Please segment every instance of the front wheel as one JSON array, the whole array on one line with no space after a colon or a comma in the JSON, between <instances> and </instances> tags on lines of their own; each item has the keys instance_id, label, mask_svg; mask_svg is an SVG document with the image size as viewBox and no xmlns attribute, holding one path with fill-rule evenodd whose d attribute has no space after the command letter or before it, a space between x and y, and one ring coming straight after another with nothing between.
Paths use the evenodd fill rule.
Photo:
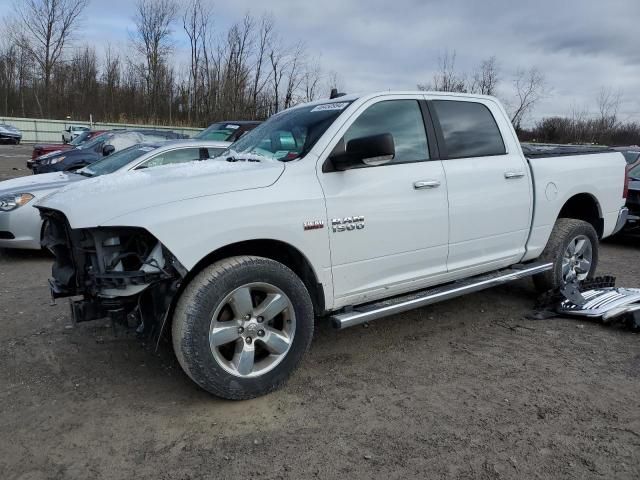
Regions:
<instances>
[{"instance_id":1,"label":"front wheel","mask_svg":"<svg viewBox=\"0 0 640 480\"><path fill-rule=\"evenodd\" d=\"M206 390L220 397L237 400L251 398L268 393L282 386L300 362L312 339L314 324L313 308L310 295L304 284L296 274L281 263L261 257L241 256L219 261L206 268L190 281L178 301L172 321L173 346L179 363L192 380Z\"/></svg>"},{"instance_id":2,"label":"front wheel","mask_svg":"<svg viewBox=\"0 0 640 480\"><path fill-rule=\"evenodd\" d=\"M539 260L553 263L553 268L549 271L537 275L533 277L536 287L540 292L559 288L570 282L581 281L592 278L597 268L599 243L597 234L592 225L584 221L575 219L559 218L555 224L547 244Z\"/></svg>"}]
</instances>

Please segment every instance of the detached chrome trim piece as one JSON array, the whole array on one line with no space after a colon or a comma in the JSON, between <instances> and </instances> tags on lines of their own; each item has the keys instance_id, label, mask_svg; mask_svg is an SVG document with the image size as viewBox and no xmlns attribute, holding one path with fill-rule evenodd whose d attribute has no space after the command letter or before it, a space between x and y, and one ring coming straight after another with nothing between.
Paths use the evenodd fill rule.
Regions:
<instances>
[{"instance_id":1,"label":"detached chrome trim piece","mask_svg":"<svg viewBox=\"0 0 640 480\"><path fill-rule=\"evenodd\" d=\"M448 285L427 290L370 304L359 306L348 312L334 314L330 318L334 327L338 329L343 329L388 316L440 302L509 282L553 269L553 263L538 264L522 265L522 269L516 267L474 277L464 280L458 281Z\"/></svg>"},{"instance_id":2,"label":"detached chrome trim piece","mask_svg":"<svg viewBox=\"0 0 640 480\"><path fill-rule=\"evenodd\" d=\"M627 207L622 207L619 213L617 222L612 234L613 235L619 232L624 227L627 222L629 215L629 211Z\"/></svg>"},{"instance_id":3,"label":"detached chrome trim piece","mask_svg":"<svg viewBox=\"0 0 640 480\"><path fill-rule=\"evenodd\" d=\"M640 289L628 288L614 288L595 289L584 292L581 295L588 301L583 306L577 305L568 300L563 301L560 308L560 313L572 316L582 316L590 318L600 318L604 321L614 318L623 314L640 310Z\"/></svg>"}]
</instances>

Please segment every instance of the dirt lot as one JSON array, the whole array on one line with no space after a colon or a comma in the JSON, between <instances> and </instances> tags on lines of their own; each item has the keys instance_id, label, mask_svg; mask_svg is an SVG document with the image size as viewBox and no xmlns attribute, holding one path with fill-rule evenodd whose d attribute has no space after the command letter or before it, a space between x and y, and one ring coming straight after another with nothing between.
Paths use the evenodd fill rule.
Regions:
<instances>
[{"instance_id":1,"label":"dirt lot","mask_svg":"<svg viewBox=\"0 0 640 480\"><path fill-rule=\"evenodd\" d=\"M318 326L310 354L284 390L256 400L235 403L218 400L195 387L181 371L167 345L156 355L128 334L114 337L106 320L71 328L66 302L50 307L46 283L52 259L43 253L0 251L0 479L72 479L327 478L495 478L640 478L640 338L628 331L572 320L524 320L536 294L528 280L341 332L334 331L327 325ZM621 285L640 287L640 247L634 240L608 242L602 247L600 272L616 274ZM0 180L25 174L26 147L0 147Z\"/></svg>"}]
</instances>

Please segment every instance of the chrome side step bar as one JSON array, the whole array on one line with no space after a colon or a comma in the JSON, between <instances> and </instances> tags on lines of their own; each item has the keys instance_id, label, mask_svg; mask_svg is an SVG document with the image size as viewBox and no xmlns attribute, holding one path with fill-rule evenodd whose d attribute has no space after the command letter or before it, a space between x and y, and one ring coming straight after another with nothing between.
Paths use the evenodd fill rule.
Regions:
<instances>
[{"instance_id":1,"label":"chrome side step bar","mask_svg":"<svg viewBox=\"0 0 640 480\"><path fill-rule=\"evenodd\" d=\"M454 298L470 293L479 291L553 269L553 263L533 263L524 265L518 265L511 268L477 276L445 285L405 295L358 306L349 311L334 314L330 316L333 326L338 329L343 329L381 318Z\"/></svg>"}]
</instances>

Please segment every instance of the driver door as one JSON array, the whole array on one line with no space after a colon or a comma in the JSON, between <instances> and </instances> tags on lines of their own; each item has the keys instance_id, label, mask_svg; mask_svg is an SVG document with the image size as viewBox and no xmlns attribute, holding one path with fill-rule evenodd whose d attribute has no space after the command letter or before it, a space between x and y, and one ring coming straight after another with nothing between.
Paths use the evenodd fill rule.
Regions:
<instances>
[{"instance_id":1,"label":"driver door","mask_svg":"<svg viewBox=\"0 0 640 480\"><path fill-rule=\"evenodd\" d=\"M408 96L395 96L372 100L362 106L338 136L346 144L352 139L387 133L393 136L395 147L395 158L388 163L378 166L360 166L344 171L325 171L317 172L325 194L332 262L332 269L336 307L363 302L418 288L435 281L445 274L448 249L448 218L447 187L442 162L430 158L435 155L433 145L431 149L424 121L423 108L418 99Z\"/></svg>"}]
</instances>

